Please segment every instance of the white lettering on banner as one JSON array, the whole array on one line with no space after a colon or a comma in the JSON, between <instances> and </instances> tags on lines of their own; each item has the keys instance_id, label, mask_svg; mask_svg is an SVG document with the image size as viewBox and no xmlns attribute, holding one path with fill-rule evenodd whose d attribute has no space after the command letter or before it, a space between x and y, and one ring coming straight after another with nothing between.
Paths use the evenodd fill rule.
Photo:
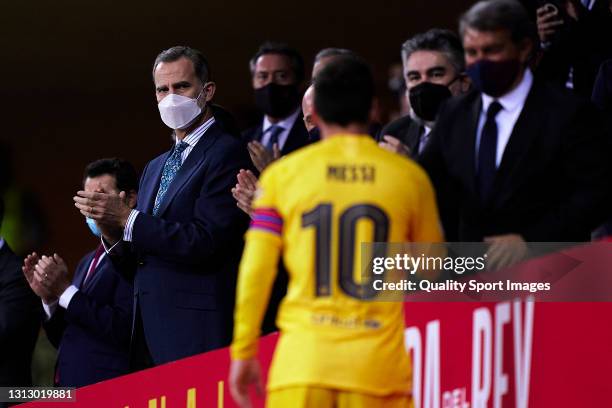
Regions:
<instances>
[{"instance_id":1,"label":"white lettering on banner","mask_svg":"<svg viewBox=\"0 0 612 408\"><path fill-rule=\"evenodd\" d=\"M502 408L502 398L508 391L508 377L504 372L503 364L504 348L504 344L503 340L504 336L504 326L511 321L510 311L510 302L503 302L497 304L495 308L495 353L494 376L494 408Z\"/></svg>"},{"instance_id":2,"label":"white lettering on banner","mask_svg":"<svg viewBox=\"0 0 612 408\"><path fill-rule=\"evenodd\" d=\"M528 297L525 303L524 325L522 325L521 301L516 299L513 303L513 311L514 317L513 321L514 333L514 351L515 373L515 388L516 408L527 408L529 399L530 372L533 340L534 306L533 297Z\"/></svg>"},{"instance_id":3,"label":"white lettering on banner","mask_svg":"<svg viewBox=\"0 0 612 408\"><path fill-rule=\"evenodd\" d=\"M440 408L440 324L440 320L435 320L428 323L426 329L426 348L425 371L424 403L423 408Z\"/></svg>"},{"instance_id":4,"label":"white lettering on banner","mask_svg":"<svg viewBox=\"0 0 612 408\"><path fill-rule=\"evenodd\" d=\"M456 388L455 390L449 391L444 392L442 396L442 408L469 408L469 404L466 397L466 388Z\"/></svg>"},{"instance_id":5,"label":"white lettering on banner","mask_svg":"<svg viewBox=\"0 0 612 408\"><path fill-rule=\"evenodd\" d=\"M494 312L486 306L473 310L472 336L471 408L488 408L493 390L493 399L492 404L494 408L504 408L503 397L509 394L509 372L504 371L504 357L511 346L504 343L504 328L513 321L514 391L516 408L528 408L534 323L534 299L528 297L526 301L516 300L512 302L503 302L495 305ZM466 388L456 388L441 393L441 368L440 319L427 322L424 340L419 328L415 326L405 329L405 348L412 353L412 391L414 408L470 408ZM452 353L462 352L453 349Z\"/></svg>"},{"instance_id":6,"label":"white lettering on banner","mask_svg":"<svg viewBox=\"0 0 612 408\"><path fill-rule=\"evenodd\" d=\"M422 364L422 343L420 331L417 327L411 327L406 329L405 330L405 347L408 353L412 352L412 385L413 407L416 408L421 408Z\"/></svg>"},{"instance_id":7,"label":"white lettering on banner","mask_svg":"<svg viewBox=\"0 0 612 408\"><path fill-rule=\"evenodd\" d=\"M473 338L472 361L472 383L471 387L472 393L472 408L487 408L488 400L490 396L491 386L492 329L491 314L488 308L484 307L475 310L473 316Z\"/></svg>"}]
</instances>

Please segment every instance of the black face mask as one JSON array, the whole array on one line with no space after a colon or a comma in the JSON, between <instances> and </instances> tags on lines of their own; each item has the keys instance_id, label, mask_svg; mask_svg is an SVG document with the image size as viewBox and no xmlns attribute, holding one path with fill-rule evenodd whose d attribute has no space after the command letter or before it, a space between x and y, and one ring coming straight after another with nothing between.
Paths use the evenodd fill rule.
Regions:
<instances>
[{"instance_id":1,"label":"black face mask","mask_svg":"<svg viewBox=\"0 0 612 408\"><path fill-rule=\"evenodd\" d=\"M311 142L315 142L320 140L320 131L318 127L315 127L308 131L309 135L309 139Z\"/></svg>"},{"instance_id":2,"label":"black face mask","mask_svg":"<svg viewBox=\"0 0 612 408\"><path fill-rule=\"evenodd\" d=\"M517 59L511 59L500 61L494 61L483 59L467 67L466 72L471 79L474 87L483 93L493 97L500 97L510 90L510 88L516 79L521 69L521 62Z\"/></svg>"},{"instance_id":3,"label":"black face mask","mask_svg":"<svg viewBox=\"0 0 612 408\"><path fill-rule=\"evenodd\" d=\"M297 108L299 101L299 91L297 85L280 85L273 82L263 87L255 90L255 100L257 107L267 115L274 118L283 118L287 116Z\"/></svg>"},{"instance_id":4,"label":"black face mask","mask_svg":"<svg viewBox=\"0 0 612 408\"><path fill-rule=\"evenodd\" d=\"M430 122L434 121L436 117L440 107L444 101L448 99L452 96L448 86L454 82L454 80L447 85L443 85L430 82L423 82L409 90L409 97L411 108L417 116L425 121Z\"/></svg>"}]
</instances>

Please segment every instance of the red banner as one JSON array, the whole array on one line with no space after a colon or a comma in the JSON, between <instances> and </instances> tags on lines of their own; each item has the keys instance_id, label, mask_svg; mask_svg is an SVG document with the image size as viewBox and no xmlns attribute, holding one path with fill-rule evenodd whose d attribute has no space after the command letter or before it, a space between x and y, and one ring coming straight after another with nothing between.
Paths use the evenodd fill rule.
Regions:
<instances>
[{"instance_id":1,"label":"red banner","mask_svg":"<svg viewBox=\"0 0 612 408\"><path fill-rule=\"evenodd\" d=\"M609 392L609 373L612 368L612 303L551 303L513 300L496 303L440 303L414 302L406 303L406 345L413 357L413 392L416 408L543 407L591 407L612 406L612 396ZM234 406L227 387L229 352L224 349L189 358L76 390L76 402L52 403L53 408L175 408L222 408ZM261 340L260 358L264 367L269 365L277 337L273 335ZM600 271L610 273L612 251L596 254ZM578 268L577 277L582 267L592 272L594 263L584 262ZM49 403L30 403L21 406L49 408ZM588 247L573 254L578 259L589 251ZM264 398L253 397L257 406L263 406Z\"/></svg>"}]
</instances>

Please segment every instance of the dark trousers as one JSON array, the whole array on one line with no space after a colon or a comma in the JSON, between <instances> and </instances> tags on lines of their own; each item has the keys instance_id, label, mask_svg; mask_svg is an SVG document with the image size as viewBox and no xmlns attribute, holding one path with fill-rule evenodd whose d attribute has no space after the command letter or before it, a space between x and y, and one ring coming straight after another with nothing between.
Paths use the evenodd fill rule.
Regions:
<instances>
[{"instance_id":1,"label":"dark trousers","mask_svg":"<svg viewBox=\"0 0 612 408\"><path fill-rule=\"evenodd\" d=\"M130 369L132 372L146 369L154 367L155 365L150 353L146 340L142 318L138 300L135 301L135 317L130 354Z\"/></svg>"}]
</instances>

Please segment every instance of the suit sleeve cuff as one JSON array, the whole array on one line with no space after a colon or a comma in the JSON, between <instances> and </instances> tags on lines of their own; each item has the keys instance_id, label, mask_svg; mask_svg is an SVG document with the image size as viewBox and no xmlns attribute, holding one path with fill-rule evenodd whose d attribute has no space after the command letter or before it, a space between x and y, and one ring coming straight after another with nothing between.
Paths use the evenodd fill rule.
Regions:
<instances>
[{"instance_id":1,"label":"suit sleeve cuff","mask_svg":"<svg viewBox=\"0 0 612 408\"><path fill-rule=\"evenodd\" d=\"M56 301L52 302L49 304L42 302L42 305L45 312L46 318L46 320L52 319L51 318L55 311L57 307L58 303L57 299Z\"/></svg>"},{"instance_id":2,"label":"suit sleeve cuff","mask_svg":"<svg viewBox=\"0 0 612 408\"><path fill-rule=\"evenodd\" d=\"M72 298L78 291L78 290L75 286L71 285L66 289L60 297L59 300L59 304L62 308L67 309Z\"/></svg>"},{"instance_id":3,"label":"suit sleeve cuff","mask_svg":"<svg viewBox=\"0 0 612 408\"><path fill-rule=\"evenodd\" d=\"M123 240L127 242L131 242L132 240L132 235L134 223L136 218L140 212L137 210L132 210L127 220L124 230Z\"/></svg>"}]
</instances>

